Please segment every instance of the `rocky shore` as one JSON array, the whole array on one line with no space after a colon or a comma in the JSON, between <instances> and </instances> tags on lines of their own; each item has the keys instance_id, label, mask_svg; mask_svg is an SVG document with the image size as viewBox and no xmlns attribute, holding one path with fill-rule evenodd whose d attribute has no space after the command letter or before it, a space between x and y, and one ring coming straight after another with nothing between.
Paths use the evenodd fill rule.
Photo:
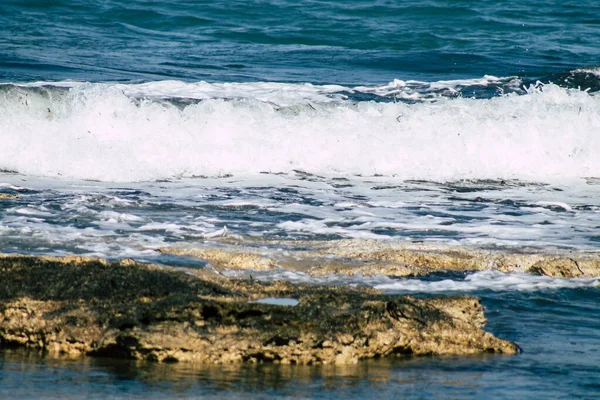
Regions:
<instances>
[{"instance_id":1,"label":"rocky shore","mask_svg":"<svg viewBox=\"0 0 600 400\"><path fill-rule=\"evenodd\" d=\"M526 273L557 278L590 278L600 276L600 253L533 249L524 249L517 251L476 249L430 244L404 244L375 240L361 240L313 241L309 242L295 241L274 241L260 243L256 246L240 245L234 240L224 239L218 246L198 247L184 243L159 249L161 253L204 259L217 268L263 270L267 270L276 268L301 272L314 276L320 276L332 274L344 274L349 275L359 273L365 276L378 274L397 277L409 277L424 276L437 271L477 271L492 270L508 273Z\"/></svg>"},{"instance_id":2,"label":"rocky shore","mask_svg":"<svg viewBox=\"0 0 600 400\"><path fill-rule=\"evenodd\" d=\"M385 295L377 291L361 288L294 285L284 282L261 283L253 280L225 278L211 269L189 269L139 264L129 259L111 263L99 258L6 256L0 257L0 348L22 347L38 349L50 355L97 356L151 360L162 362L230 363L235 362L269 362L287 364L351 364L363 359L401 355L454 355L492 352L514 354L520 350L516 344L497 338L481 329L486 322L479 299L465 296L420 298Z\"/></svg>"}]
</instances>

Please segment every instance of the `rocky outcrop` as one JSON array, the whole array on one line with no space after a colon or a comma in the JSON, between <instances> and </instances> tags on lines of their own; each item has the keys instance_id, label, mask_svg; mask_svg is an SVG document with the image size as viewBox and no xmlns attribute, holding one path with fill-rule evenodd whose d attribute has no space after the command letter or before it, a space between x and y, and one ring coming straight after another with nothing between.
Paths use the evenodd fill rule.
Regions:
<instances>
[{"instance_id":1,"label":"rocky outcrop","mask_svg":"<svg viewBox=\"0 0 600 400\"><path fill-rule=\"evenodd\" d=\"M366 276L378 274L397 277L422 276L438 271L472 271L495 270L507 273L520 272L564 278L587 278L600 276L600 253L581 253L526 251L487 250L435 245L408 245L376 240L339 240L322 242L267 242L272 248L278 246L277 250L266 250L244 245L233 245L210 248L199 248L183 244L159 249L163 253L200 258L206 260L218 268L241 269L263 269L278 268L299 271L315 276L334 274L353 274L360 273Z\"/></svg>"},{"instance_id":2,"label":"rocky outcrop","mask_svg":"<svg viewBox=\"0 0 600 400\"><path fill-rule=\"evenodd\" d=\"M0 347L21 347L36 348L51 354L60 354L120 357L168 362L183 361L205 363L262 362L312 364L352 364L361 359L399 355L471 354L485 352L516 354L518 347L514 344L497 338L481 329L485 321L480 300L469 297L442 297L425 299L384 295L376 290L341 287L298 286L283 282L264 284L249 280L229 280L207 270L178 269L138 264L131 260L115 263L78 257L42 258L19 256L4 256L0 261ZM298 300L295 306L276 305L281 298ZM276 299L272 301L260 302L265 298Z\"/></svg>"}]
</instances>

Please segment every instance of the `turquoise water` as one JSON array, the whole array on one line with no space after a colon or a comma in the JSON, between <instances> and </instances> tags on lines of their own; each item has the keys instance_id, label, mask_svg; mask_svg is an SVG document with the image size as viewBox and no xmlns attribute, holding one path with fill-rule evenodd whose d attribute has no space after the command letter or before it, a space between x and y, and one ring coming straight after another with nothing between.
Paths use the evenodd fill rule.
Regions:
<instances>
[{"instance_id":1,"label":"turquoise water","mask_svg":"<svg viewBox=\"0 0 600 400\"><path fill-rule=\"evenodd\" d=\"M220 245L218 238L232 234L242 245L269 247L268 240L378 239L514 250L526 248L598 251L600 211L600 3L591 0L569 1L377 1L5 0L0 2L0 193L19 196L0 203L0 251L44 255L83 254L204 268L206 261L159 255L155 249L171 244ZM447 294L452 287L483 298L489 320L487 330L519 344L525 352L515 357L433 358L365 362L350 368L285 367L281 366L198 368L100 360L54 360L10 352L0 352L0 397L41 398L167 398L172 396L238 398L365 398L369 397L446 398L597 398L600 335L597 279L581 282L499 274L447 275L420 282L396 282L392 278L328 277L325 283L373 285L387 290Z\"/></svg>"}]
</instances>

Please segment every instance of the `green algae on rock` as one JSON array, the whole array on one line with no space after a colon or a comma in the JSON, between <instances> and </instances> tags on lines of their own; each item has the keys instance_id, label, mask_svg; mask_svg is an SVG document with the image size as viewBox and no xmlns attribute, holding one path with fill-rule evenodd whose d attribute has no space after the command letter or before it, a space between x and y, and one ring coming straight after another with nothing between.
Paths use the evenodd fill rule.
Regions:
<instances>
[{"instance_id":1,"label":"green algae on rock","mask_svg":"<svg viewBox=\"0 0 600 400\"><path fill-rule=\"evenodd\" d=\"M497 338L481 329L485 322L483 308L478 299L464 296L428 298L424 299L384 295L372 289L295 285L285 282L261 283L245 280L226 279L206 270L178 269L138 264L129 259L119 263L79 257L48 257L4 256L0 260L0 347L23 347L39 349L51 354L103 356L171 362L178 361L204 363L264 362L308 364L350 364L362 359L407 354L420 355L471 354L490 352L513 354L519 350L516 344ZM298 304L293 307L259 303L255 301L266 297L298 299Z\"/></svg>"}]
</instances>

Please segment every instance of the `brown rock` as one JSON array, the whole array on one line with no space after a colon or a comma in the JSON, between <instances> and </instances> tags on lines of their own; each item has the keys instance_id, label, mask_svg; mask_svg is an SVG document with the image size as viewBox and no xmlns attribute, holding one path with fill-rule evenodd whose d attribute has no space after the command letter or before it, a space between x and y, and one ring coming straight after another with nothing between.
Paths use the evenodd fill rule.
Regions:
<instances>
[{"instance_id":1,"label":"brown rock","mask_svg":"<svg viewBox=\"0 0 600 400\"><path fill-rule=\"evenodd\" d=\"M352 364L361 359L402 354L469 354L483 352L517 353L518 348L515 344L499 339L479 329L484 324L483 308L477 299L462 296L425 299L384 295L374 290L336 287L295 286L285 282L266 284L241 280L228 280L202 270L179 270L132 263L110 263L92 259L66 259L7 256L0 258L0 346L37 348L52 354L106 356L169 362L225 363L258 362L309 364ZM300 303L293 307L254 303L264 297L296 298Z\"/></svg>"},{"instance_id":2,"label":"brown rock","mask_svg":"<svg viewBox=\"0 0 600 400\"><path fill-rule=\"evenodd\" d=\"M581 270L577 261L571 258L547 258L539 261L532 265L529 269L530 272L553 277L572 278L582 277L585 273Z\"/></svg>"},{"instance_id":3,"label":"brown rock","mask_svg":"<svg viewBox=\"0 0 600 400\"><path fill-rule=\"evenodd\" d=\"M507 273L520 272L539 274L555 277L593 277L600 276L600 254L594 252L573 254L557 252L553 253L493 251L436 245L407 245L394 242L371 240L339 240L320 242L272 242L287 251L273 251L269 254L259 253L257 249L247 245L243 247L238 244L222 248L187 248L180 244L176 247L159 249L164 253L195 257L205 259L218 268L241 269L270 269L275 267L303 272L315 276L321 276L331 274L343 274L384 275L401 277L426 275L440 270L472 271L495 270ZM298 250L308 248L312 250Z\"/></svg>"},{"instance_id":4,"label":"brown rock","mask_svg":"<svg viewBox=\"0 0 600 400\"><path fill-rule=\"evenodd\" d=\"M264 270L272 269L275 265L274 260L257 254L246 252L225 251L213 248L175 248L162 248L157 250L166 254L170 254L182 256L188 256L207 260L215 266L221 268L241 269Z\"/></svg>"}]
</instances>

